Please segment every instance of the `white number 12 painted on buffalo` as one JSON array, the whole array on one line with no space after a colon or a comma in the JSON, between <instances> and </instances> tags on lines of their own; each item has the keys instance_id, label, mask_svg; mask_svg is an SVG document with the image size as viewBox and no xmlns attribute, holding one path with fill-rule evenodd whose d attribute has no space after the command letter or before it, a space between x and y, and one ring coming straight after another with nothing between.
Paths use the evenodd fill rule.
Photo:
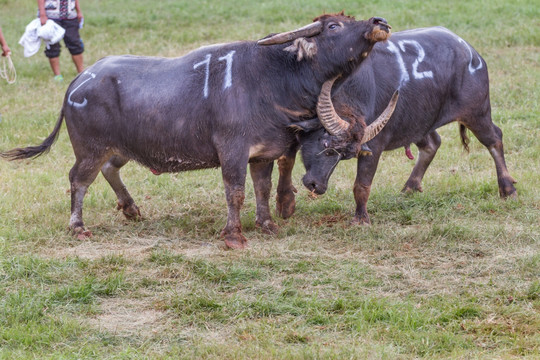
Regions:
<instances>
[{"instance_id":1,"label":"white number 12 painted on buffalo","mask_svg":"<svg viewBox=\"0 0 540 360\"><path fill-rule=\"evenodd\" d=\"M219 58L218 57L218 61L226 61L226 66L223 86L223 90L224 90L232 86L232 69L233 57L236 51L232 50L226 55ZM204 98L208 98L209 94L209 83L210 63L212 55L207 53L204 60L198 63L194 64L193 69L196 69L201 66L205 64L205 79L204 83L203 94Z\"/></svg>"},{"instance_id":2,"label":"white number 12 painted on buffalo","mask_svg":"<svg viewBox=\"0 0 540 360\"><path fill-rule=\"evenodd\" d=\"M400 52L406 53L406 45L410 45L416 49L417 55L416 59L412 65L412 74L414 79L433 78L433 71L427 71L419 72L418 69L419 66L425 58L425 52L423 48L417 41L411 40L403 40L398 42L398 47L392 41L388 41L387 49L391 52L395 54L400 68L401 75L400 86L411 80L408 72L403 58Z\"/></svg>"}]
</instances>

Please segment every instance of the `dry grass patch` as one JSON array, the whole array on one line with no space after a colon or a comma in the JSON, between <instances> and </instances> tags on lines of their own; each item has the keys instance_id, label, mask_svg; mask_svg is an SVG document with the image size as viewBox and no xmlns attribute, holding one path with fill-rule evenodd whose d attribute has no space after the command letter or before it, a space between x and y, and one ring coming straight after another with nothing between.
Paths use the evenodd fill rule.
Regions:
<instances>
[{"instance_id":1,"label":"dry grass patch","mask_svg":"<svg viewBox=\"0 0 540 360\"><path fill-rule=\"evenodd\" d=\"M115 336L126 337L148 338L163 332L167 327L167 315L153 308L152 302L145 299L138 299L121 297L119 298L107 298L99 302L99 314L93 317L86 319L87 323L101 332L105 331Z\"/></svg>"},{"instance_id":2,"label":"dry grass patch","mask_svg":"<svg viewBox=\"0 0 540 360\"><path fill-rule=\"evenodd\" d=\"M54 258L63 259L71 257L75 257L87 260L95 260L110 256L123 256L134 261L139 261L147 257L149 252L160 246L160 242L170 242L170 240L161 238L129 238L119 241L104 241L98 237L94 237L83 241L79 241L74 238L69 244L62 246L58 246L48 245L40 247L40 251L43 256L47 258Z\"/></svg>"}]
</instances>

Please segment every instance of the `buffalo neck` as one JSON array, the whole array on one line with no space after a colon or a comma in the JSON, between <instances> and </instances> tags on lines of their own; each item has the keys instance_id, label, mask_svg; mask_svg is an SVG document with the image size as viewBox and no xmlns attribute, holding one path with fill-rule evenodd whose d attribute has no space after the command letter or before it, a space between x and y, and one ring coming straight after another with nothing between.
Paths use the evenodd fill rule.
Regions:
<instances>
[{"instance_id":1,"label":"buffalo neck","mask_svg":"<svg viewBox=\"0 0 540 360\"><path fill-rule=\"evenodd\" d=\"M333 64L331 69L322 65L317 58L298 60L295 54L283 50L290 44L282 44L273 46L261 46L255 45L254 54L254 60L261 66L256 66L259 72L256 77L261 86L270 90L266 95L278 106L289 110L288 116L290 123L316 116L316 105L322 86L326 81L340 73L339 65Z\"/></svg>"}]
</instances>

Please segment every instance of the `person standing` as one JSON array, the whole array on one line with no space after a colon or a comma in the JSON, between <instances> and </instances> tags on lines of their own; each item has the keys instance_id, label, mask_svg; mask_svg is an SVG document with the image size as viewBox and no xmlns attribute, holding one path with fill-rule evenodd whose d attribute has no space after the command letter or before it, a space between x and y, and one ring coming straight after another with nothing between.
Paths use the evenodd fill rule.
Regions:
<instances>
[{"instance_id":1,"label":"person standing","mask_svg":"<svg viewBox=\"0 0 540 360\"><path fill-rule=\"evenodd\" d=\"M64 42L70 53L78 73L82 72L83 68L83 59L84 45L80 37L79 30L83 20L83 15L79 4L79 0L37 0L38 6L38 16L42 25L44 25L48 19L52 20L65 29ZM49 60L51 68L54 74L54 79L59 82L63 81L63 76L61 75L59 58L60 52L60 43L50 45L45 51L45 55Z\"/></svg>"},{"instance_id":2,"label":"person standing","mask_svg":"<svg viewBox=\"0 0 540 360\"><path fill-rule=\"evenodd\" d=\"M10 55L11 53L11 51L3 35L1 27L0 28L0 45L2 49L2 56L6 57Z\"/></svg>"},{"instance_id":3,"label":"person standing","mask_svg":"<svg viewBox=\"0 0 540 360\"><path fill-rule=\"evenodd\" d=\"M2 54L1 55L5 57L10 56L11 52L11 51L4 37L1 27L0 28L0 46L2 50ZM2 121L1 114L0 115L0 122Z\"/></svg>"}]
</instances>

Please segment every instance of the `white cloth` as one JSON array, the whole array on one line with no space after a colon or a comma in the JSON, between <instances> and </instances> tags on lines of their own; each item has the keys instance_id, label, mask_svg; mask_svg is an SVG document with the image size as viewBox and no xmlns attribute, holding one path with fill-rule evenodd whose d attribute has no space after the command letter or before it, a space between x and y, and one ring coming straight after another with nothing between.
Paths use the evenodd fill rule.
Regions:
<instances>
[{"instance_id":1,"label":"white cloth","mask_svg":"<svg viewBox=\"0 0 540 360\"><path fill-rule=\"evenodd\" d=\"M41 40L45 41L48 49L49 44L54 44L60 41L63 37L65 33L65 29L51 20L47 20L46 24L42 26L41 25L40 19L35 19L27 25L24 33L18 43L24 47L24 56L29 57L37 53L41 45Z\"/></svg>"},{"instance_id":2,"label":"white cloth","mask_svg":"<svg viewBox=\"0 0 540 360\"><path fill-rule=\"evenodd\" d=\"M39 19L35 19L29 23L26 27L25 31L18 43L24 47L24 56L29 57L33 55L38 52L41 45L41 41L37 34L37 31L41 24Z\"/></svg>"},{"instance_id":3,"label":"white cloth","mask_svg":"<svg viewBox=\"0 0 540 360\"><path fill-rule=\"evenodd\" d=\"M65 29L63 28L55 22L51 20L47 20L46 23L37 30L37 35L48 45L58 43L63 38L65 33Z\"/></svg>"}]
</instances>

